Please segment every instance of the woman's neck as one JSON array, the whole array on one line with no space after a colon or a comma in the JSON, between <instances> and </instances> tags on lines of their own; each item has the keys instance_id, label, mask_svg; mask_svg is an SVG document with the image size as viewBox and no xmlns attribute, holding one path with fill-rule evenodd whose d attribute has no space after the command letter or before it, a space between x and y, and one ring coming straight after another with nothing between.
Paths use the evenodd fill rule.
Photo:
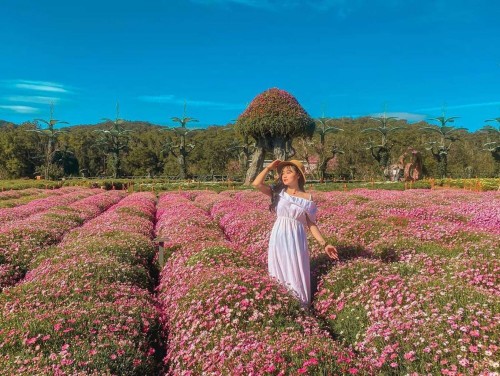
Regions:
<instances>
[{"instance_id":1,"label":"woman's neck","mask_svg":"<svg viewBox=\"0 0 500 376\"><path fill-rule=\"evenodd\" d=\"M298 192L300 192L300 190L299 186L287 186L287 193L289 193L293 195L294 195Z\"/></svg>"}]
</instances>

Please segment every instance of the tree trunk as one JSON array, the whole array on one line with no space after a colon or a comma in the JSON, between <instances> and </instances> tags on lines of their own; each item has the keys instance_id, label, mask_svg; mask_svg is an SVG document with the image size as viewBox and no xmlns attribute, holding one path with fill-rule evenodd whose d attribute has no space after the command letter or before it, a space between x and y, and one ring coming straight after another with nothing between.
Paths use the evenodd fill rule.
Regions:
<instances>
[{"instance_id":1,"label":"tree trunk","mask_svg":"<svg viewBox=\"0 0 500 376\"><path fill-rule=\"evenodd\" d=\"M500 146L497 146L492 152L491 150L491 154L495 161L496 162L500 162Z\"/></svg>"},{"instance_id":2,"label":"tree trunk","mask_svg":"<svg viewBox=\"0 0 500 376\"><path fill-rule=\"evenodd\" d=\"M282 160L286 160L287 156L286 149L287 145L287 141L283 138L279 137L275 137L272 141L274 158L277 159Z\"/></svg>"},{"instance_id":3,"label":"tree trunk","mask_svg":"<svg viewBox=\"0 0 500 376\"><path fill-rule=\"evenodd\" d=\"M500 177L500 147L496 147L495 150L492 151L491 154L494 160L495 165L494 176L496 177Z\"/></svg>"},{"instance_id":4,"label":"tree trunk","mask_svg":"<svg viewBox=\"0 0 500 376\"><path fill-rule=\"evenodd\" d=\"M379 162L381 167L386 168L389 166L389 162L390 158L389 150L387 148L383 147L384 148L380 148L378 152L379 156Z\"/></svg>"},{"instance_id":5,"label":"tree trunk","mask_svg":"<svg viewBox=\"0 0 500 376\"><path fill-rule=\"evenodd\" d=\"M286 154L286 158L291 158L295 156L296 154L296 150L293 148L292 143L293 140L292 139L288 139L286 142L285 150Z\"/></svg>"},{"instance_id":6,"label":"tree trunk","mask_svg":"<svg viewBox=\"0 0 500 376\"><path fill-rule=\"evenodd\" d=\"M441 179L442 179L446 178L447 172L447 156L446 154L442 154L441 156L440 154L440 159L438 163L438 168Z\"/></svg>"},{"instance_id":7,"label":"tree trunk","mask_svg":"<svg viewBox=\"0 0 500 376\"><path fill-rule=\"evenodd\" d=\"M183 151L180 151L177 159L178 159L179 166L180 170L179 175L180 179L186 179L187 177L187 172L186 159L184 154Z\"/></svg>"},{"instance_id":8,"label":"tree trunk","mask_svg":"<svg viewBox=\"0 0 500 376\"><path fill-rule=\"evenodd\" d=\"M434 152L434 149L431 149L434 158L437 162L438 166L438 175L441 179L446 178L447 172L447 151L440 149L436 152Z\"/></svg>"},{"instance_id":9,"label":"tree trunk","mask_svg":"<svg viewBox=\"0 0 500 376\"><path fill-rule=\"evenodd\" d=\"M47 149L45 161L45 166L44 173L45 177L44 177L46 180L49 179L49 174L50 170L51 160L53 152L53 143L51 139L49 138L47 145Z\"/></svg>"},{"instance_id":10,"label":"tree trunk","mask_svg":"<svg viewBox=\"0 0 500 376\"><path fill-rule=\"evenodd\" d=\"M259 138L256 143L255 150L253 153L251 162L246 174L245 185L250 185L258 174L262 168L264 160L266 148L265 150L265 140Z\"/></svg>"},{"instance_id":11,"label":"tree trunk","mask_svg":"<svg viewBox=\"0 0 500 376\"><path fill-rule=\"evenodd\" d=\"M328 166L328 162L335 157L335 154L333 154L333 155L329 157L323 156L320 157L318 165L318 176L320 180L321 183L323 183L325 179L327 166Z\"/></svg>"},{"instance_id":12,"label":"tree trunk","mask_svg":"<svg viewBox=\"0 0 500 376\"><path fill-rule=\"evenodd\" d=\"M180 179L187 179L187 156L189 153L186 147L186 136L184 135L180 135L179 153L178 157L178 161L180 169Z\"/></svg>"},{"instance_id":13,"label":"tree trunk","mask_svg":"<svg viewBox=\"0 0 500 376\"><path fill-rule=\"evenodd\" d=\"M113 158L112 162L113 170L113 178L115 178L115 179L119 177L120 163L120 159L119 152L114 152L112 158Z\"/></svg>"}]
</instances>

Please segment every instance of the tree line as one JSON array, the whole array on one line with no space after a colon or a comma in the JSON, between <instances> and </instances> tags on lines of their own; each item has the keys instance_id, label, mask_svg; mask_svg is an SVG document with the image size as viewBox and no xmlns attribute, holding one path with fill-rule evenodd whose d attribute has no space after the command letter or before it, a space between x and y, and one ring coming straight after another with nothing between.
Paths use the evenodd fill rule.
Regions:
<instances>
[{"instance_id":1,"label":"tree line","mask_svg":"<svg viewBox=\"0 0 500 376\"><path fill-rule=\"evenodd\" d=\"M65 177L130 176L177 176L183 179L201 175L208 179L217 175L223 175L235 180L245 178L252 154L264 139L257 139L232 124L202 128L192 127L196 120L185 116L172 119L172 127L165 127L141 121L120 120L118 111L116 119L107 119L101 123L92 125L61 126L63 122L53 119L39 119L19 124L0 121L0 179L44 177L54 179ZM281 157L300 159L318 167L313 173L315 178L367 180L384 178L384 169L409 150L416 150L422 155L423 176L439 178L445 176L457 178L486 177L498 177L500 172L500 119L490 119L489 125L475 132L453 127L449 123L453 118L436 118L435 123L425 122L410 124L403 120L388 117L332 118L318 118L305 134L282 140ZM276 158L274 149L263 149L260 160ZM442 161L446 156L446 166L444 171Z\"/></svg>"},{"instance_id":2,"label":"tree line","mask_svg":"<svg viewBox=\"0 0 500 376\"><path fill-rule=\"evenodd\" d=\"M256 140L238 133L232 124L223 126L210 126L204 129L185 128L185 133L145 122L129 121L114 122L58 128L55 132L37 132L43 130L41 122L33 121L18 125L4 122L0 125L0 179L33 178L38 175L54 179L63 177L130 176L182 176L188 178L194 175L226 175L233 179L243 178ZM410 148L421 152L424 176L438 178L442 176L439 166L439 150L441 139L422 129L433 126L426 122L410 124L403 120L392 121L400 129L387 137L385 147L390 146L390 159L386 161L378 145L383 145L374 132L362 132L368 129L376 129L379 125L377 121L368 117L354 119L349 118L333 119L316 119L316 131L311 138L301 137L295 138L290 146L295 149L295 158L326 166L325 178L338 179L383 179L381 164L394 162ZM483 129L475 132L462 131L456 132L452 141L445 140L444 146L447 150L447 177L498 177L500 168L498 130L488 132ZM344 130L326 133L322 124ZM263 159L274 159L274 153L267 152ZM321 172L318 168L315 177L319 179ZM184 164L179 164L179 154L184 160ZM427 150L433 141L434 150Z\"/></svg>"}]
</instances>

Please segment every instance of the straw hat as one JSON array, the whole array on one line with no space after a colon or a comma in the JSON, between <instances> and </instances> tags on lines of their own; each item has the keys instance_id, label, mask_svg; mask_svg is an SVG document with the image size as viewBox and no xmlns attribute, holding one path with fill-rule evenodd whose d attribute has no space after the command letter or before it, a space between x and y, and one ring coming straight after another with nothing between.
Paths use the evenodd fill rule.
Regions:
<instances>
[{"instance_id":1,"label":"straw hat","mask_svg":"<svg viewBox=\"0 0 500 376\"><path fill-rule=\"evenodd\" d=\"M283 161L278 164L277 169L277 170L280 175L282 170L285 166L290 165L292 165L298 168L298 169L302 175L305 184L306 180L305 171L305 168L302 163L298 160L290 160L288 161Z\"/></svg>"}]
</instances>

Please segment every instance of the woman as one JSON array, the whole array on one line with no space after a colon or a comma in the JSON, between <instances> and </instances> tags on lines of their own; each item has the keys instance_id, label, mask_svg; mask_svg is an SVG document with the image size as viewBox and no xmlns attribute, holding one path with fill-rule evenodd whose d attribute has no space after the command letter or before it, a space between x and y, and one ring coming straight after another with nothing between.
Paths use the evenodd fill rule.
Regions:
<instances>
[{"instance_id":1,"label":"woman","mask_svg":"<svg viewBox=\"0 0 500 376\"><path fill-rule=\"evenodd\" d=\"M321 244L327 254L333 259L338 259L337 251L335 247L326 243L316 224L316 216L317 208L310 194L306 194L304 187L306 181L305 176L305 170L301 162L297 160L283 161L275 160L258 175L252 184L256 188L261 192L271 197L270 210L274 210L278 214L271 233L268 251L268 269L271 276L276 278L293 292L305 307L309 306L311 301L310 276L310 265L306 229L306 225L316 240ZM279 176L277 185L270 187L264 183L267 174L273 169L277 169Z\"/></svg>"}]
</instances>

